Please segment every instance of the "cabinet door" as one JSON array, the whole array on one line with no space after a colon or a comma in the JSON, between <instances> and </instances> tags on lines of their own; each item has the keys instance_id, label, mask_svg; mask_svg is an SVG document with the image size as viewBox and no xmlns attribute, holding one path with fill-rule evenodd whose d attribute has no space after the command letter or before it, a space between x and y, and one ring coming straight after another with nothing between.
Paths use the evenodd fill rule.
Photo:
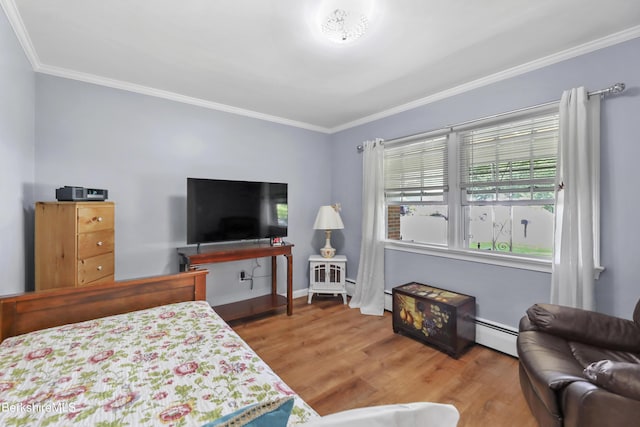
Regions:
<instances>
[{"instance_id":1,"label":"cabinet door","mask_svg":"<svg viewBox=\"0 0 640 427\"><path fill-rule=\"evenodd\" d=\"M311 266L312 286L323 285L327 280L327 265L324 263L312 263Z\"/></svg>"},{"instance_id":2,"label":"cabinet door","mask_svg":"<svg viewBox=\"0 0 640 427\"><path fill-rule=\"evenodd\" d=\"M311 284L314 290L335 291L340 291L344 289L344 268L341 264L331 263L314 263L312 267L312 282Z\"/></svg>"},{"instance_id":3,"label":"cabinet door","mask_svg":"<svg viewBox=\"0 0 640 427\"><path fill-rule=\"evenodd\" d=\"M344 279L343 268L341 264L329 264L329 282L333 284L341 285L343 283Z\"/></svg>"}]
</instances>

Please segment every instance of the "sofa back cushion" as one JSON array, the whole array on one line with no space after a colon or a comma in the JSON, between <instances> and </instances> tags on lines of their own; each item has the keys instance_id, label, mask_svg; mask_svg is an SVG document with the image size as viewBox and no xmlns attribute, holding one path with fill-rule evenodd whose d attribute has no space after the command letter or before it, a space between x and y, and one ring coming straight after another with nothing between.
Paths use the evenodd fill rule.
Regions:
<instances>
[{"instance_id":1,"label":"sofa back cushion","mask_svg":"<svg viewBox=\"0 0 640 427\"><path fill-rule=\"evenodd\" d=\"M612 350L606 348L598 347L578 342L568 341L567 343L573 356L583 368L585 368L595 362L602 360L611 360L617 362L621 362L637 364L640 366L640 355L636 353Z\"/></svg>"}]
</instances>

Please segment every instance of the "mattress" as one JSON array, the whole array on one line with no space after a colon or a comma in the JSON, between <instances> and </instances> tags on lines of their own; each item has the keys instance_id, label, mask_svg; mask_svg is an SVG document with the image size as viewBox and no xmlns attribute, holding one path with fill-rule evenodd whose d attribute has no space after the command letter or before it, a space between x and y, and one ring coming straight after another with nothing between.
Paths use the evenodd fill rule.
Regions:
<instances>
[{"instance_id":1,"label":"mattress","mask_svg":"<svg viewBox=\"0 0 640 427\"><path fill-rule=\"evenodd\" d=\"M249 405L288 396L295 398L288 425L301 424L319 415L291 390L223 320L203 301L190 301L43 330L6 339L0 346L0 425L94 425L151 426L162 425L199 426Z\"/></svg>"}]
</instances>

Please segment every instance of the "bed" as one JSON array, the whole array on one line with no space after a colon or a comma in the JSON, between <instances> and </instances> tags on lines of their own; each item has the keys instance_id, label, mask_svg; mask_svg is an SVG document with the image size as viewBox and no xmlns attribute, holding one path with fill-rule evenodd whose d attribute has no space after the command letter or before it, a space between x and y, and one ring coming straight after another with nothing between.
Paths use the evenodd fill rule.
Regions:
<instances>
[{"instance_id":1,"label":"bed","mask_svg":"<svg viewBox=\"0 0 640 427\"><path fill-rule=\"evenodd\" d=\"M96 285L86 288L57 290L0 298L0 417L0 425L36 425L153 426L157 425L200 426L246 408L287 401L293 404L288 421L289 425L301 424L318 417L317 413L289 388L211 308L205 301L205 271L191 271L179 274Z\"/></svg>"}]
</instances>

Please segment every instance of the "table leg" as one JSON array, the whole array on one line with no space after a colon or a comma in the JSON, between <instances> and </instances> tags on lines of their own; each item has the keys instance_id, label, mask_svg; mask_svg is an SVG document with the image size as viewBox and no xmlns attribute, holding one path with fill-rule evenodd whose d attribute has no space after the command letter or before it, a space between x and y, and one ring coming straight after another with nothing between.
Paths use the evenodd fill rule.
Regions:
<instances>
[{"instance_id":1,"label":"table leg","mask_svg":"<svg viewBox=\"0 0 640 427\"><path fill-rule=\"evenodd\" d=\"M272 255L271 260L271 264L272 280L271 284L272 294L273 296L277 295L277 257Z\"/></svg>"},{"instance_id":2,"label":"table leg","mask_svg":"<svg viewBox=\"0 0 640 427\"><path fill-rule=\"evenodd\" d=\"M284 254L287 259L287 315L292 315L293 304L293 300L292 296L293 292L292 289L293 263L293 259L292 254Z\"/></svg>"}]
</instances>

